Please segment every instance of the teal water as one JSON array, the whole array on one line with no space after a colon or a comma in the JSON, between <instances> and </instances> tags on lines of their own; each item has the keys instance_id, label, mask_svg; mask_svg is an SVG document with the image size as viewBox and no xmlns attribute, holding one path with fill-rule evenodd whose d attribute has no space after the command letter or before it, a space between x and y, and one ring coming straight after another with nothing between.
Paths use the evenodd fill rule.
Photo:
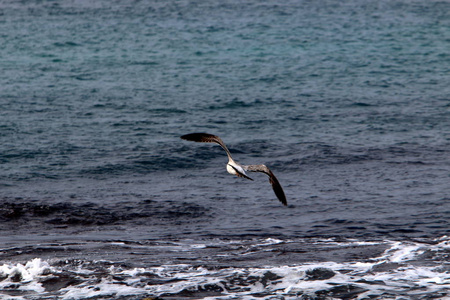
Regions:
<instances>
[{"instance_id":1,"label":"teal water","mask_svg":"<svg viewBox=\"0 0 450 300\"><path fill-rule=\"evenodd\" d=\"M37 257L48 260L46 249L58 252L59 259L106 260L112 263L138 261L145 267L157 261L195 263L197 243L213 244L204 267L227 264L210 257L228 255L227 241L241 241L244 250L255 240L277 239L291 260L256 255L246 260L240 251L230 266L285 265L324 260L337 262L339 258L326 250L331 244L302 239L380 241L379 252L387 242L411 240L442 245L442 238L449 235L450 203L450 84L450 4L445 1L162 1L0 1L0 214L2 261L16 264ZM287 195L288 208L279 205L264 175L256 176L251 183L225 173L226 155L220 147L183 141L178 137L191 132L207 132L221 136L239 163L265 163L275 172ZM417 266L440 263L446 243L433 258L415 257ZM307 260L288 245L293 241L302 245ZM188 248L174 255L171 246L179 241ZM369 250L355 261L376 257ZM116 249L111 240L133 246ZM162 249L160 253L149 253L155 243ZM133 248L145 247L145 254Z\"/></svg>"}]
</instances>

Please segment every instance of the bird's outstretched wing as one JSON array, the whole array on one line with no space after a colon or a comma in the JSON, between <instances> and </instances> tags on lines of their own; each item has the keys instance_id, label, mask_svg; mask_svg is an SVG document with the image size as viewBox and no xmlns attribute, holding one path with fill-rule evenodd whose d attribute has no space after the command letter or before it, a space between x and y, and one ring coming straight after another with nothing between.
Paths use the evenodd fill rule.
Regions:
<instances>
[{"instance_id":1,"label":"bird's outstretched wing","mask_svg":"<svg viewBox=\"0 0 450 300\"><path fill-rule=\"evenodd\" d=\"M261 172L267 174L269 177L269 181L277 197L282 204L286 206L287 202L285 194L278 180L271 170L266 166L264 165L244 165L243 167L245 171L257 172Z\"/></svg>"},{"instance_id":2,"label":"bird's outstretched wing","mask_svg":"<svg viewBox=\"0 0 450 300\"><path fill-rule=\"evenodd\" d=\"M190 133L192 134L188 134L181 136L181 139L197 142L212 143L216 143L220 145L226 152L229 158L232 158L230 152L223 141L217 136L211 134L205 133Z\"/></svg>"}]
</instances>

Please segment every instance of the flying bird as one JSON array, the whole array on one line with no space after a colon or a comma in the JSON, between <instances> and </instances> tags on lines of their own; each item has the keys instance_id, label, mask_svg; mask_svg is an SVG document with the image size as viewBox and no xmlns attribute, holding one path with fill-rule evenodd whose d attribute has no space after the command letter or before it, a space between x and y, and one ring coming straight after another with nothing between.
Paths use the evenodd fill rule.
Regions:
<instances>
[{"instance_id":1,"label":"flying bird","mask_svg":"<svg viewBox=\"0 0 450 300\"><path fill-rule=\"evenodd\" d=\"M226 168L229 173L233 175L251 180L254 180L246 175L246 171L255 172L260 172L264 173L269 176L269 181L277 197L282 204L286 206L287 202L284 192L278 180L270 169L266 166L262 164L258 165L242 165L233 160L230 152L223 141L217 136L211 134L205 133L192 133L185 135L181 136L181 139L197 142L211 143L215 143L220 145L226 152L229 160L227 164Z\"/></svg>"}]
</instances>

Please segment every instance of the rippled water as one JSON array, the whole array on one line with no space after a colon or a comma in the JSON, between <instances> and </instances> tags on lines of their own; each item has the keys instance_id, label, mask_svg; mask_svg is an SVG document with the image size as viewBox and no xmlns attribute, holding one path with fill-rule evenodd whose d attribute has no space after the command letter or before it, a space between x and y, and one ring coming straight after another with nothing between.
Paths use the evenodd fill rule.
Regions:
<instances>
[{"instance_id":1,"label":"rippled water","mask_svg":"<svg viewBox=\"0 0 450 300\"><path fill-rule=\"evenodd\" d=\"M0 252L0 295L6 299L39 299L46 296L61 299L95 298L138 299L158 296L164 299L207 298L335 299L392 299L403 296L413 299L449 297L450 135L450 52L450 4L445 1L226 1L116 1L0 1ZM226 153L217 145L186 142L178 137L191 132L207 132L221 136L237 161L245 164L264 163L272 169L284 187L289 207L279 204L264 174L252 174L253 182L231 176L225 171Z\"/></svg>"}]
</instances>

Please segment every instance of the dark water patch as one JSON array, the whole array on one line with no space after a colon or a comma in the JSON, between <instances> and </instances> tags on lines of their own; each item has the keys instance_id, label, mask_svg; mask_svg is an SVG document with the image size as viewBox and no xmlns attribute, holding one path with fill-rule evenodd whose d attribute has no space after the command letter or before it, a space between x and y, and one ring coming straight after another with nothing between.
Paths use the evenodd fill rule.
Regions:
<instances>
[{"instance_id":1,"label":"dark water patch","mask_svg":"<svg viewBox=\"0 0 450 300\"><path fill-rule=\"evenodd\" d=\"M68 42L57 42L53 44L56 47L74 47L81 46L81 45L75 42L71 41L66 41Z\"/></svg>"},{"instance_id":2,"label":"dark water patch","mask_svg":"<svg viewBox=\"0 0 450 300\"><path fill-rule=\"evenodd\" d=\"M0 257L2 257L2 259L6 259L15 257L20 256L25 258L31 258L39 256L40 257L48 257L62 255L68 251L75 252L79 252L80 249L73 245L67 244L51 243L47 243L49 244L44 244L30 245L18 247L4 248L2 249Z\"/></svg>"},{"instance_id":3,"label":"dark water patch","mask_svg":"<svg viewBox=\"0 0 450 300\"><path fill-rule=\"evenodd\" d=\"M388 235L397 236L419 236L424 233L424 231L418 228L417 229L415 224L403 223L405 224L376 224L377 229L385 230L384 233Z\"/></svg>"},{"instance_id":4,"label":"dark water patch","mask_svg":"<svg viewBox=\"0 0 450 300\"><path fill-rule=\"evenodd\" d=\"M349 106L354 107L362 107L360 108L369 107L373 107L374 105L369 103L363 102L355 102L353 103Z\"/></svg>"},{"instance_id":5,"label":"dark water patch","mask_svg":"<svg viewBox=\"0 0 450 300\"><path fill-rule=\"evenodd\" d=\"M142 159L133 161L136 164L142 166L148 171L153 170L172 170L189 168L194 166L194 162L193 162L188 158L184 158L180 157L176 158L158 157L143 157Z\"/></svg>"},{"instance_id":6,"label":"dark water patch","mask_svg":"<svg viewBox=\"0 0 450 300\"><path fill-rule=\"evenodd\" d=\"M101 178L107 176L116 176L125 174L129 174L133 172L137 171L133 166L125 163L116 163L114 164L110 163L106 163L106 164L98 166L88 168L81 170L79 174L82 176L92 176L96 178Z\"/></svg>"},{"instance_id":7,"label":"dark water patch","mask_svg":"<svg viewBox=\"0 0 450 300\"><path fill-rule=\"evenodd\" d=\"M254 140L242 142L233 146L241 151L236 153L243 153L247 156L253 157L266 156L266 157L270 156L270 153L275 153L278 151L282 150L282 146L270 140L252 139Z\"/></svg>"},{"instance_id":8,"label":"dark water patch","mask_svg":"<svg viewBox=\"0 0 450 300\"><path fill-rule=\"evenodd\" d=\"M149 113L159 116L166 116L182 114L187 113L187 111L185 110L180 109L176 108L155 108L150 110L149 109Z\"/></svg>"},{"instance_id":9,"label":"dark water patch","mask_svg":"<svg viewBox=\"0 0 450 300\"><path fill-rule=\"evenodd\" d=\"M426 166L432 166L440 163L444 168L446 165L445 156L448 155L448 151L444 150L440 147L411 145L399 146L390 146L385 148L363 147L343 147L329 144L317 143L300 144L295 147L287 147L277 150L277 145L272 145L266 149L268 151L275 150L275 153L279 152L285 161L277 162L277 164L281 164L287 168L297 168L301 165L343 165L360 164L376 162L391 164ZM253 149L248 145L245 147L250 147L252 152L258 152L258 149ZM260 147L265 148L262 144Z\"/></svg>"},{"instance_id":10,"label":"dark water patch","mask_svg":"<svg viewBox=\"0 0 450 300\"><path fill-rule=\"evenodd\" d=\"M108 178L112 176L130 175L139 174L147 174L151 172L162 171L172 171L182 169L194 168L202 164L201 159L202 155L193 159L186 157L182 157L178 155L174 155L173 157L159 156L143 156L138 159L132 158L129 160L122 162L114 163L107 163L100 165L83 169L79 171L79 176L87 176L95 178Z\"/></svg>"},{"instance_id":11,"label":"dark water patch","mask_svg":"<svg viewBox=\"0 0 450 300\"><path fill-rule=\"evenodd\" d=\"M47 156L51 153L45 150L35 149L36 150L24 149L20 150L16 149L11 149L9 150L3 151L0 155L0 159L2 159L8 162L11 160L30 159L34 159L38 157L45 156Z\"/></svg>"},{"instance_id":12,"label":"dark water patch","mask_svg":"<svg viewBox=\"0 0 450 300\"><path fill-rule=\"evenodd\" d=\"M79 74L71 76L71 78L81 81L90 81L95 80L97 79L95 75L91 73L81 73L83 74Z\"/></svg>"},{"instance_id":13,"label":"dark water patch","mask_svg":"<svg viewBox=\"0 0 450 300\"><path fill-rule=\"evenodd\" d=\"M364 148L356 149L348 149L331 145L318 143L316 144L304 145L303 149L299 152L299 156L286 163L291 165L310 164L342 165L382 160L382 157L379 152Z\"/></svg>"},{"instance_id":14,"label":"dark water patch","mask_svg":"<svg viewBox=\"0 0 450 300\"><path fill-rule=\"evenodd\" d=\"M147 66L156 66L160 64L160 63L156 61L146 60L143 60L139 61L131 61L130 64L140 65Z\"/></svg>"},{"instance_id":15,"label":"dark water patch","mask_svg":"<svg viewBox=\"0 0 450 300\"><path fill-rule=\"evenodd\" d=\"M20 223L26 222L30 220L38 221L51 224L63 225L101 225L113 223L118 221L120 217L113 213L104 211L104 208L96 207L93 203L88 203L80 205L76 205L68 203L44 204L32 200L30 201L16 200L12 202L8 200L4 202L0 211L0 219L5 223L13 220L20 221Z\"/></svg>"},{"instance_id":16,"label":"dark water patch","mask_svg":"<svg viewBox=\"0 0 450 300\"><path fill-rule=\"evenodd\" d=\"M225 100L215 100L216 103L207 107L209 111L210 110L231 109L233 110L238 109L248 108L254 106L259 105L263 103L260 99L256 99L252 101L247 101L241 100L238 98L232 98L234 99L223 101Z\"/></svg>"},{"instance_id":17,"label":"dark water patch","mask_svg":"<svg viewBox=\"0 0 450 300\"><path fill-rule=\"evenodd\" d=\"M119 203L113 206L95 204L90 202L82 203L70 203L66 202L50 203L35 200L17 199L3 199L0 211L0 222L3 226L8 227L14 224L23 226L29 223L38 224L48 224L60 227L81 226L97 226L117 224L126 224L131 223L140 224L147 222L157 223L172 222L182 223L199 219L210 218L212 213L209 209L196 204L183 202L179 203L169 202L160 203L160 202L148 200L140 202L136 205L132 203Z\"/></svg>"}]
</instances>

